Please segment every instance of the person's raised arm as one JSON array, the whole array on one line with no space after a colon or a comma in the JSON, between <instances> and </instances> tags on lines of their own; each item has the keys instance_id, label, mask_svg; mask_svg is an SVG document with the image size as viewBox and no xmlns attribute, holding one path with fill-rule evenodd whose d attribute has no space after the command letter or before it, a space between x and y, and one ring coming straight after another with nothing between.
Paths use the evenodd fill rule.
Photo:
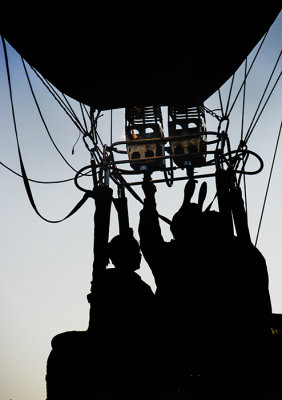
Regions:
<instances>
[{"instance_id":1,"label":"person's raised arm","mask_svg":"<svg viewBox=\"0 0 282 400\"><path fill-rule=\"evenodd\" d=\"M94 188L93 195L94 193L95 207L96 207L94 217L94 256L93 273L93 277L98 274L105 269L108 262L108 256L107 251L109 232L110 221L110 217L112 198L112 189L107 186L101 185Z\"/></svg>"},{"instance_id":2,"label":"person's raised arm","mask_svg":"<svg viewBox=\"0 0 282 400\"><path fill-rule=\"evenodd\" d=\"M149 181L145 181L142 185L143 190L145 195L144 204L143 208L140 213L139 230L140 244L143 255L152 271L154 274L154 270L159 267L159 255L162 250L161 248L164 243L159 223L159 217L158 213L156 209L156 202L155 198L156 188L154 184Z\"/></svg>"}]
</instances>

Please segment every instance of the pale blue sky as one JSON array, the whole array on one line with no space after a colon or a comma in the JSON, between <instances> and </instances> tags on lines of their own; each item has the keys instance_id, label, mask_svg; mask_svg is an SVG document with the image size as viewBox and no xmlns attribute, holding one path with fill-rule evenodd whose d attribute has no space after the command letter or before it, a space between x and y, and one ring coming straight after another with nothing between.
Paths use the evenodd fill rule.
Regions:
<instances>
[{"instance_id":1,"label":"pale blue sky","mask_svg":"<svg viewBox=\"0 0 282 400\"><path fill-rule=\"evenodd\" d=\"M90 288L92 262L93 230L93 217L94 207L91 201L87 202L81 210L69 219L59 224L49 224L37 217L30 205L21 180L0 165L1 198L0 202L1 284L1 339L0 400L37 400L46 398L45 386L46 361L51 348L50 343L53 336L66 330L83 330L87 329L89 308L86 298ZM44 180L55 180L73 177L73 172L58 155L50 141L39 118L29 91L18 55L8 46L16 114L22 153L28 176L33 179ZM282 258L281 249L282 227L282 192L281 188L282 144L279 145L258 245L266 259L269 272L271 298L274 312L282 313ZM282 103L280 81L248 144L250 149L256 152L264 159L265 167L261 174L247 177L248 203L250 229L253 240L255 238L275 144L281 120ZM79 132L42 86L36 83L36 94L49 128L57 145L71 164L78 170L89 163L89 155L81 139L76 146L74 155L70 154ZM282 19L280 15L271 30L256 64L256 68L248 81L246 90L247 106L245 128L249 124L281 48ZM31 184L35 200L43 216L52 219L59 219L65 216L83 194L71 183L48 185ZM19 172L19 165L8 94L8 90L1 45L0 67L0 161ZM184 180L169 188L164 184L157 185L157 197L159 212L170 218L181 204ZM242 101L234 109L230 119L230 136L232 148L236 149L240 137ZM124 109L113 111L113 129L114 141L121 139L124 131ZM110 143L110 112L106 111L98 124L98 129L105 143ZM131 225L137 234L138 219L141 205L128 194ZM154 287L154 281L147 266L142 262L141 276ZM116 214L113 208L110 235L114 236L118 231ZM217 122L207 116L207 130L217 130ZM208 178L209 200L214 194L213 178ZM217 96L204 103L211 109L217 107ZM162 224L165 239L170 240L170 234L166 225ZM163 116L166 121L166 108L163 106ZM236 85L241 84L239 71ZM281 60L275 76L281 71ZM250 168L255 167L250 159ZM229 88L228 83L222 94ZM137 188L138 193L142 196L141 190Z\"/></svg>"}]
</instances>

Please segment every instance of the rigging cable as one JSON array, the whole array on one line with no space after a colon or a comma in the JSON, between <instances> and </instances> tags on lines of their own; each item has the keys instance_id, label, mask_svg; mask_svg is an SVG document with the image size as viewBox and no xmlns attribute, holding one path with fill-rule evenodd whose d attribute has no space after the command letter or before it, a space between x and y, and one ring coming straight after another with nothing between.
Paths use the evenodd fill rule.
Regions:
<instances>
[{"instance_id":1,"label":"rigging cable","mask_svg":"<svg viewBox=\"0 0 282 400\"><path fill-rule=\"evenodd\" d=\"M80 131L85 134L85 132L81 123L72 109L70 111L67 106L60 97L59 95L49 81L48 81L39 74L34 67L30 66L30 67L42 83L57 102L67 115L72 121L78 129Z\"/></svg>"},{"instance_id":2,"label":"rigging cable","mask_svg":"<svg viewBox=\"0 0 282 400\"><path fill-rule=\"evenodd\" d=\"M84 124L84 127L85 131L88 131L87 123L86 121L85 114L86 110L84 105L80 102L79 105L80 105L80 109ZM89 118L89 113L88 116Z\"/></svg>"},{"instance_id":3,"label":"rigging cable","mask_svg":"<svg viewBox=\"0 0 282 400\"><path fill-rule=\"evenodd\" d=\"M243 87L243 93L242 110L241 128L241 142L243 139L243 131L244 125L245 111L245 107L246 89L246 82L247 64L247 59L246 57L245 62L244 76Z\"/></svg>"},{"instance_id":4,"label":"rigging cable","mask_svg":"<svg viewBox=\"0 0 282 400\"><path fill-rule=\"evenodd\" d=\"M224 115L223 104L221 94L221 92L219 88L217 92L218 92L218 93L220 105L221 114L222 118Z\"/></svg>"},{"instance_id":5,"label":"rigging cable","mask_svg":"<svg viewBox=\"0 0 282 400\"><path fill-rule=\"evenodd\" d=\"M262 108L256 120L255 119L256 116L258 112L260 106L267 90L269 85L277 66L281 56L281 51L274 66L266 86L256 110L254 115L247 132L245 137L245 141L246 143L249 139L261 115L275 88L278 83L281 76L281 71L277 78Z\"/></svg>"},{"instance_id":6,"label":"rigging cable","mask_svg":"<svg viewBox=\"0 0 282 400\"><path fill-rule=\"evenodd\" d=\"M231 95L233 87L235 75L235 72L232 76L231 83L230 82L230 87L229 91L228 98L226 106L226 111L225 109L224 117L228 117L229 115L227 111L228 111Z\"/></svg>"},{"instance_id":7,"label":"rigging cable","mask_svg":"<svg viewBox=\"0 0 282 400\"><path fill-rule=\"evenodd\" d=\"M97 110L96 109L97 113L94 117L95 109L90 108L90 112L89 117L91 126L89 131L86 131L83 135L83 139L85 146L87 149L91 154L91 158L94 159L95 157L96 162L102 162L103 160L103 151L99 148L97 144L99 140L102 147L104 147L104 145L97 130L97 127L98 119L102 116L100 115L101 111ZM89 138L93 145L91 149L85 139Z\"/></svg>"},{"instance_id":8,"label":"rigging cable","mask_svg":"<svg viewBox=\"0 0 282 400\"><path fill-rule=\"evenodd\" d=\"M110 178L117 184L117 181L119 181L129 192L134 198L142 204L144 204L143 200L140 197L133 189L130 185L120 173L116 170L114 170L113 173L110 174ZM170 225L171 223L171 221L166 217L158 213L158 217L163 221Z\"/></svg>"},{"instance_id":9,"label":"rigging cable","mask_svg":"<svg viewBox=\"0 0 282 400\"><path fill-rule=\"evenodd\" d=\"M71 216L85 203L88 198L93 196L92 191L87 191L82 198L68 214L63 218L59 220L49 220L41 215L36 206L34 201L28 179L23 162L21 152L18 135L13 99L11 82L9 66L6 45L3 37L1 37L3 45L4 55L6 67L8 83L10 100L14 127L18 152L22 176L25 188L30 202L34 210L40 218L47 222L52 223L57 223L61 222L65 220Z\"/></svg>"},{"instance_id":10,"label":"rigging cable","mask_svg":"<svg viewBox=\"0 0 282 400\"><path fill-rule=\"evenodd\" d=\"M63 98L65 102L65 107L66 105L68 109L70 114L72 117L77 123L81 128L79 129L82 133L84 130L83 125L82 125L73 108L68 100L66 96L63 92L60 92L63 97ZM56 94L55 88L53 88L53 89ZM86 130L87 132L87 127Z\"/></svg>"},{"instance_id":11,"label":"rigging cable","mask_svg":"<svg viewBox=\"0 0 282 400\"><path fill-rule=\"evenodd\" d=\"M214 117L219 121L221 121L222 118L214 112L216 111L220 111L220 109L217 109L211 110L207 107L204 104L203 106L204 110L213 117Z\"/></svg>"},{"instance_id":12,"label":"rigging cable","mask_svg":"<svg viewBox=\"0 0 282 400\"><path fill-rule=\"evenodd\" d=\"M55 148L67 165L75 172L77 172L77 170L68 162L59 149L53 139L51 135L47 125L45 121L40 108L33 89L28 73L26 67L24 60L21 57L24 69L27 79L33 98L37 108L39 114L43 124L50 139Z\"/></svg>"},{"instance_id":13,"label":"rigging cable","mask_svg":"<svg viewBox=\"0 0 282 400\"><path fill-rule=\"evenodd\" d=\"M113 111L111 108L110 121L110 146L112 146L113 140Z\"/></svg>"},{"instance_id":14,"label":"rigging cable","mask_svg":"<svg viewBox=\"0 0 282 400\"><path fill-rule=\"evenodd\" d=\"M268 32L269 31L267 31L264 36L258 49L255 55L249 68L244 81L246 80L251 70L258 55L267 36ZM230 108L228 116L230 116L231 113L235 104L242 89L244 84L244 82L243 82L240 87L234 100L231 107Z\"/></svg>"},{"instance_id":15,"label":"rigging cable","mask_svg":"<svg viewBox=\"0 0 282 400\"><path fill-rule=\"evenodd\" d=\"M102 140L97 129L98 121L99 118L103 116L103 113L101 116L101 111L97 110L97 115L94 120L93 127L94 138L95 142L94 142L96 146L97 150L99 150L101 154L101 152L97 145L99 139L99 141L101 146L102 146L103 148L104 144Z\"/></svg>"},{"instance_id":16,"label":"rigging cable","mask_svg":"<svg viewBox=\"0 0 282 400\"><path fill-rule=\"evenodd\" d=\"M86 123L85 113L85 111L88 116L90 121L90 116L87 110L86 109L85 105L80 102L79 105L80 105L80 109L82 117L84 124L85 133L86 132L88 132L87 121ZM72 150L72 154L74 154L74 150L81 136L82 131L80 130L79 129L79 134L77 139L74 144Z\"/></svg>"},{"instance_id":17,"label":"rigging cable","mask_svg":"<svg viewBox=\"0 0 282 400\"><path fill-rule=\"evenodd\" d=\"M276 156L278 146L280 138L281 133L282 123L280 123L280 126L278 135L277 139L274 153L269 177L265 195L263 205L261 214L258 227L255 243L255 247L257 245L258 237L260 232L261 224L264 212L266 201L269 189L269 187L272 175L274 164Z\"/></svg>"},{"instance_id":18,"label":"rigging cable","mask_svg":"<svg viewBox=\"0 0 282 400\"><path fill-rule=\"evenodd\" d=\"M247 80L246 82L247 68L247 56L245 60L244 77L243 97L242 106L242 111L241 130L241 142L242 144L244 127L245 112L245 108L246 90L246 86ZM246 214L246 218L248 218L247 196L246 177L246 176L244 173L245 164L243 162L242 174L243 172L243 182L245 209Z\"/></svg>"},{"instance_id":19,"label":"rigging cable","mask_svg":"<svg viewBox=\"0 0 282 400\"><path fill-rule=\"evenodd\" d=\"M75 180L73 179L75 178L70 178L62 180L52 181L42 181L36 180L29 178L28 177L28 181L35 183L44 184L52 184L63 183L71 181ZM17 176L21 178L23 178L23 176L22 175L11 168L7 166L7 165L0 161L0 164L5 168Z\"/></svg>"}]
</instances>

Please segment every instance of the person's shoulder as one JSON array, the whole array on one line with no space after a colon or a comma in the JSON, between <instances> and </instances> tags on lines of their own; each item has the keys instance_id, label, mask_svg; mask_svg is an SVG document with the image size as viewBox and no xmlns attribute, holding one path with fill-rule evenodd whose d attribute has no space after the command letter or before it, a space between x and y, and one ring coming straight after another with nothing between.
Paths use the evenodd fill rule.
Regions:
<instances>
[{"instance_id":1,"label":"person's shoulder","mask_svg":"<svg viewBox=\"0 0 282 400\"><path fill-rule=\"evenodd\" d=\"M149 291L153 293L151 288L150 285L145 282L138 273L135 272L131 275L133 275L132 278L134 280L135 284L139 286L140 287L141 287L145 290Z\"/></svg>"},{"instance_id":2,"label":"person's shoulder","mask_svg":"<svg viewBox=\"0 0 282 400\"><path fill-rule=\"evenodd\" d=\"M266 262L265 258L261 252L251 241L243 240L239 238L236 238L235 244L236 248L236 252L239 257L242 257L243 262L249 264L249 266L255 268L258 273L260 268L265 271L266 267Z\"/></svg>"}]
</instances>

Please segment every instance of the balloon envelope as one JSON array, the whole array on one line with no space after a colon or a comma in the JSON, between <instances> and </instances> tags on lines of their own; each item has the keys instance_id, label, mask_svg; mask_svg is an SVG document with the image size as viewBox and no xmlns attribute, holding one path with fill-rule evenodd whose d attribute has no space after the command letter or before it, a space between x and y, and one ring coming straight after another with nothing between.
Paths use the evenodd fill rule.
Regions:
<instances>
[{"instance_id":1,"label":"balloon envelope","mask_svg":"<svg viewBox=\"0 0 282 400\"><path fill-rule=\"evenodd\" d=\"M130 9L121 16L115 18L115 13L97 12L90 24L87 19L82 29L73 19L60 17L52 25L52 20L45 23L34 18L16 29L2 29L2 35L22 56L26 61L62 92L76 100L100 110L125 107L131 105L153 105L186 104L191 106L204 101L230 78L272 24L280 11L278 7L264 7L256 5L255 9L233 9L223 14L203 6L196 10L167 8L160 13L158 9L133 13ZM143 4L136 3L137 8Z\"/></svg>"}]
</instances>

